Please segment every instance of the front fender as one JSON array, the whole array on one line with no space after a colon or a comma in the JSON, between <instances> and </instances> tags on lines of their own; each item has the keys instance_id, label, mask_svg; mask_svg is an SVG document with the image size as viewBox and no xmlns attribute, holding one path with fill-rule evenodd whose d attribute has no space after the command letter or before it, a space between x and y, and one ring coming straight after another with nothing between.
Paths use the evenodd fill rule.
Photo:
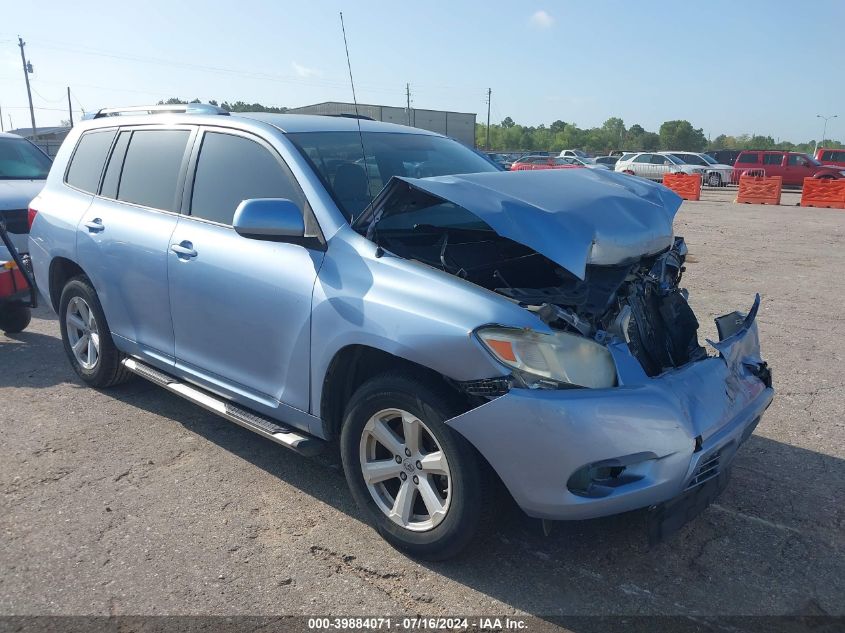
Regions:
<instances>
[{"instance_id":1,"label":"front fender","mask_svg":"<svg viewBox=\"0 0 845 633\"><path fill-rule=\"evenodd\" d=\"M491 323L549 331L548 326L534 315L497 294L438 270L388 254L377 256L375 245L348 228L339 232L331 241L315 285L312 304L311 411L318 416L325 375L335 355L348 345L364 345L378 349L428 368L455 380L472 380L504 375L509 371L491 356L471 334L477 327Z\"/></svg>"}]
</instances>

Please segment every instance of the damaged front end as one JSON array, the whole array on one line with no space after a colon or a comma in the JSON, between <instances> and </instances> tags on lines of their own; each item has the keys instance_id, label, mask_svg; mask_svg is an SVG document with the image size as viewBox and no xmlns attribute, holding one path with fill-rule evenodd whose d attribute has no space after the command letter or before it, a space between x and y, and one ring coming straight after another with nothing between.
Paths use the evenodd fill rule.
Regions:
<instances>
[{"instance_id":1,"label":"damaged front end","mask_svg":"<svg viewBox=\"0 0 845 633\"><path fill-rule=\"evenodd\" d=\"M431 266L501 295L538 317L535 329L508 327L507 323L487 324L472 332L485 349L510 370L508 375L460 383L477 406L447 422L483 453L522 508L532 516L551 519L583 519L664 503L726 474L737 447L748 437L773 398L770 373L760 354L756 322L759 296L747 315L733 312L717 319L720 341L710 343L719 356L709 354L698 342L698 322L681 287L687 248L682 238L674 237L671 224L681 200L660 186L584 170L568 170L573 173L526 172L444 177L424 180L394 179L355 227L385 251Z\"/></svg>"},{"instance_id":2,"label":"damaged front end","mask_svg":"<svg viewBox=\"0 0 845 633\"><path fill-rule=\"evenodd\" d=\"M357 225L378 246L407 259L418 261L498 293L531 312L555 333L510 330L504 325L479 329L477 336L498 359L513 369L518 386L556 388L569 386L606 387L615 385L615 372L607 344L624 340L649 377L707 356L697 339L698 323L687 302L687 293L680 286L687 249L683 239L672 236L672 220L681 200L660 187L601 174L575 175L527 173L496 173L423 179L394 179ZM568 187L569 200L561 201L560 187Z\"/></svg>"}]
</instances>

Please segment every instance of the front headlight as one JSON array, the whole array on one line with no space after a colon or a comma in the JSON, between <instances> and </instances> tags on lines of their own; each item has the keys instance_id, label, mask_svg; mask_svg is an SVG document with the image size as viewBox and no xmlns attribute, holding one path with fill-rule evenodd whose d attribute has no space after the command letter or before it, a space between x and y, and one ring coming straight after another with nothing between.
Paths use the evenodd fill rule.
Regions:
<instances>
[{"instance_id":1,"label":"front headlight","mask_svg":"<svg viewBox=\"0 0 845 633\"><path fill-rule=\"evenodd\" d=\"M581 336L562 332L546 334L530 330L499 327L489 327L477 330L477 335L486 348L501 362L514 370L516 375L529 387L561 387L559 383L594 388L606 388L616 386L615 365L608 348Z\"/></svg>"}]
</instances>

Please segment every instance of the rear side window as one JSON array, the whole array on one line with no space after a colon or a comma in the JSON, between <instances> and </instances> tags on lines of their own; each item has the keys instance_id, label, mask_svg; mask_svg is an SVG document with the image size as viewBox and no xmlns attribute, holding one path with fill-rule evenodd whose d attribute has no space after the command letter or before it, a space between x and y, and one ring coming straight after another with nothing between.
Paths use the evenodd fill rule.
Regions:
<instances>
[{"instance_id":1,"label":"rear side window","mask_svg":"<svg viewBox=\"0 0 845 633\"><path fill-rule=\"evenodd\" d=\"M759 154L755 153L749 153L747 154L743 154L738 157L737 162L741 164L755 164L759 162Z\"/></svg>"},{"instance_id":2,"label":"rear side window","mask_svg":"<svg viewBox=\"0 0 845 633\"><path fill-rule=\"evenodd\" d=\"M116 130L106 130L104 131L94 131L83 134L79 141L71 159L66 175L65 183L73 187L91 193L96 193L107 153L116 134Z\"/></svg>"},{"instance_id":3,"label":"rear side window","mask_svg":"<svg viewBox=\"0 0 845 633\"><path fill-rule=\"evenodd\" d=\"M780 166L782 163L783 155L779 154L764 154L763 164L768 165L776 165Z\"/></svg>"},{"instance_id":4,"label":"rear side window","mask_svg":"<svg viewBox=\"0 0 845 633\"><path fill-rule=\"evenodd\" d=\"M169 211L178 211L181 195L177 196L177 190L183 158L190 133L188 130L142 130L133 132L125 156L117 194L118 200Z\"/></svg>"},{"instance_id":5,"label":"rear side window","mask_svg":"<svg viewBox=\"0 0 845 633\"><path fill-rule=\"evenodd\" d=\"M302 208L304 204L304 199L291 173L269 150L257 142L244 137L223 133L205 132L197 163L192 195L191 215L230 226L236 209L242 200L264 198L284 198L294 201Z\"/></svg>"},{"instance_id":6,"label":"rear side window","mask_svg":"<svg viewBox=\"0 0 845 633\"><path fill-rule=\"evenodd\" d=\"M650 154L641 154L635 158L633 162L638 163L650 163L652 155Z\"/></svg>"}]
</instances>

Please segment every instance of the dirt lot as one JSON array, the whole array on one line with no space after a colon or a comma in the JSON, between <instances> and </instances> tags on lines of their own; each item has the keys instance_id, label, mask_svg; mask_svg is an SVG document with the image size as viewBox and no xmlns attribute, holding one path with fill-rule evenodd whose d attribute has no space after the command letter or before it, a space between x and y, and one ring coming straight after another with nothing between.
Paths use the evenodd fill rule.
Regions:
<instances>
[{"instance_id":1,"label":"dirt lot","mask_svg":"<svg viewBox=\"0 0 845 633\"><path fill-rule=\"evenodd\" d=\"M27 332L0 340L0 614L532 614L542 616L592 614L845 614L845 379L841 376L845 352L845 211L796 208L797 195L785 194L783 207L732 205L730 192L706 192L707 202L685 203L675 226L692 251L685 281L707 337L715 336L712 316L752 304L754 291L763 295L759 322L764 353L773 369L778 395L768 414L737 456L731 484L717 502L666 544L647 547L642 513L561 526L549 537L516 510L506 511L493 538L461 561L420 565L391 549L362 520L332 459L304 459L140 380L106 393L86 389L76 380L62 352L55 315L42 307Z\"/></svg>"}]
</instances>

